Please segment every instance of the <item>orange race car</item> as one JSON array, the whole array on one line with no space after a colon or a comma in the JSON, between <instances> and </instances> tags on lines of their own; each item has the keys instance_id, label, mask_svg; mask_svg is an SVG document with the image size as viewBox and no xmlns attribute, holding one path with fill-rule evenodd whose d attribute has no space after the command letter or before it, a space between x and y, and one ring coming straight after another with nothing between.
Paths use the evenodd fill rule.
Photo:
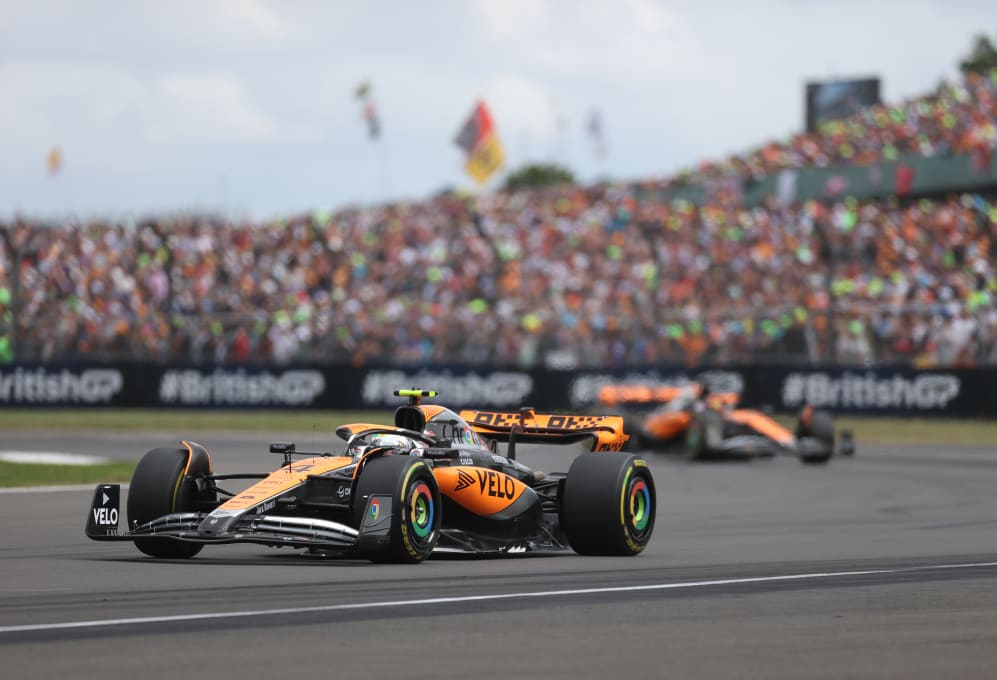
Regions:
<instances>
[{"instance_id":1,"label":"orange race car","mask_svg":"<svg viewBox=\"0 0 997 680\"><path fill-rule=\"evenodd\" d=\"M703 381L682 385L612 384L603 386L597 395L600 408L616 409L624 414L625 430L630 436L629 449L638 451L648 449L684 451L691 459L754 457L768 457L780 454L796 455L805 464L824 464L837 452L843 455L854 455L854 440L850 431L836 432L833 416L827 411L806 407L801 410L794 432L763 411L736 408L740 395L735 392L711 392Z\"/></svg>"},{"instance_id":2,"label":"orange race car","mask_svg":"<svg viewBox=\"0 0 997 680\"><path fill-rule=\"evenodd\" d=\"M417 563L436 551L488 554L570 550L590 555L634 555L641 552L651 538L655 514L654 480L645 459L620 451L627 439L618 416L536 414L527 408L514 413L468 410L457 413L441 405L421 403L435 391L408 388L394 393L409 400L395 409L393 424L350 423L337 427L336 434L345 441L336 452L304 453L289 442L270 444L270 452L282 456L282 465L267 474L215 474L207 449L193 442L149 451L138 463L128 489L126 529L119 531L119 521L124 520L118 484L98 484L87 516L86 535L97 541L132 541L141 552L159 558L191 558L206 545L241 543L300 548L327 556L350 555L382 562ZM566 472L543 473L516 461L516 443L584 444L591 450L576 457ZM227 480L252 480L242 491L226 491Z\"/></svg>"}]
</instances>

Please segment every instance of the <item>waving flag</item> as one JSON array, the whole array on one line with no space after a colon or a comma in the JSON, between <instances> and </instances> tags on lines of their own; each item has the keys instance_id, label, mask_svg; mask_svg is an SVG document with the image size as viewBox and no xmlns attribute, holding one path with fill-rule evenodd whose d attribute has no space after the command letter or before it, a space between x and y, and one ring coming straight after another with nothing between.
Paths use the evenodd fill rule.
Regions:
<instances>
[{"instance_id":1,"label":"waving flag","mask_svg":"<svg viewBox=\"0 0 997 680\"><path fill-rule=\"evenodd\" d=\"M356 88L354 94L354 98L360 102L362 106L362 115L367 124L369 137L375 139L379 137L380 133L380 121L376 105L373 96L372 87L369 81L363 81Z\"/></svg>"},{"instance_id":2,"label":"waving flag","mask_svg":"<svg viewBox=\"0 0 997 680\"><path fill-rule=\"evenodd\" d=\"M492 116L487 106L483 101L478 101L464 125L460 129L454 141L466 154L465 171L480 184L485 182L505 163L504 150L499 139Z\"/></svg>"}]
</instances>

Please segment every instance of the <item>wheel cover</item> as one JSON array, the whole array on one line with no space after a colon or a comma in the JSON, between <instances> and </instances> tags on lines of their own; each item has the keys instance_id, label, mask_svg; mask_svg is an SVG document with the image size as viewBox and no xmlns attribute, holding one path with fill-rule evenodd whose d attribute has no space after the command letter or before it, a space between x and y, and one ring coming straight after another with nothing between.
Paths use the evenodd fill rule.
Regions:
<instances>
[{"instance_id":1,"label":"wheel cover","mask_svg":"<svg viewBox=\"0 0 997 680\"><path fill-rule=\"evenodd\" d=\"M430 541L434 526L435 512L435 505L432 491L426 482L418 480L409 485L409 510L407 520L411 529L415 542L424 544Z\"/></svg>"},{"instance_id":2,"label":"wheel cover","mask_svg":"<svg viewBox=\"0 0 997 680\"><path fill-rule=\"evenodd\" d=\"M637 542L643 542L648 538L652 527L653 507L653 499L650 488L644 476L639 474L635 475L632 469L627 472L624 485L623 502L623 525L628 535Z\"/></svg>"}]
</instances>

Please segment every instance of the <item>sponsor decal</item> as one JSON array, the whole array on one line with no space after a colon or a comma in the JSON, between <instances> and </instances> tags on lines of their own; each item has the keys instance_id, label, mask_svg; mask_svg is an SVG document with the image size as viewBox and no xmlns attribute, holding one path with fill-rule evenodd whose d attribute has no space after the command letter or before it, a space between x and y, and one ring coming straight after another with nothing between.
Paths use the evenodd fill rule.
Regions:
<instances>
[{"instance_id":1,"label":"sponsor decal","mask_svg":"<svg viewBox=\"0 0 997 680\"><path fill-rule=\"evenodd\" d=\"M343 498L351 496L351 485L344 483L337 488L336 494L339 498Z\"/></svg>"},{"instance_id":2,"label":"sponsor decal","mask_svg":"<svg viewBox=\"0 0 997 680\"><path fill-rule=\"evenodd\" d=\"M375 522L378 518L380 514L380 504L379 499L375 498L370 501L368 513L370 523L371 522Z\"/></svg>"},{"instance_id":3,"label":"sponsor decal","mask_svg":"<svg viewBox=\"0 0 997 680\"><path fill-rule=\"evenodd\" d=\"M274 508L276 504L276 500L270 500L264 502L257 506L256 513L257 515L265 513Z\"/></svg>"},{"instance_id":4,"label":"sponsor decal","mask_svg":"<svg viewBox=\"0 0 997 680\"><path fill-rule=\"evenodd\" d=\"M833 377L825 372L792 373L785 378L782 387L782 401L786 406L795 407L807 405L816 407L878 409L898 409L903 408L924 410L943 409L960 394L961 381L956 375L942 373L927 374L909 378L899 375L884 377L870 371L863 374L846 372L839 377Z\"/></svg>"},{"instance_id":5,"label":"sponsor decal","mask_svg":"<svg viewBox=\"0 0 997 680\"><path fill-rule=\"evenodd\" d=\"M0 371L0 402L15 404L57 404L62 403L85 404L100 404L107 403L122 390L124 381L121 371L114 369L85 369L78 372L66 369L56 372L41 367L34 369L18 368L12 371L4 372Z\"/></svg>"},{"instance_id":6,"label":"sponsor decal","mask_svg":"<svg viewBox=\"0 0 997 680\"><path fill-rule=\"evenodd\" d=\"M491 470L475 470L480 492L489 496L506 499L512 499L515 495L516 488L513 479L507 475L501 474Z\"/></svg>"},{"instance_id":7,"label":"sponsor decal","mask_svg":"<svg viewBox=\"0 0 997 680\"><path fill-rule=\"evenodd\" d=\"M194 369L182 369L165 371L160 381L158 392L161 403L172 405L240 405L309 406L325 389L325 378L319 370L291 370L275 373L267 371L252 374L243 369L230 370L219 368L209 373Z\"/></svg>"},{"instance_id":8,"label":"sponsor decal","mask_svg":"<svg viewBox=\"0 0 997 680\"><path fill-rule=\"evenodd\" d=\"M98 525L109 526L117 526L119 517L117 508L111 508L101 507L99 508L93 508L94 523Z\"/></svg>"},{"instance_id":9,"label":"sponsor decal","mask_svg":"<svg viewBox=\"0 0 997 680\"><path fill-rule=\"evenodd\" d=\"M474 478L467 472L463 470L458 470L458 479L455 487L455 491L459 491L465 488L472 486L475 482Z\"/></svg>"},{"instance_id":10,"label":"sponsor decal","mask_svg":"<svg viewBox=\"0 0 997 680\"><path fill-rule=\"evenodd\" d=\"M423 370L412 372L401 370L373 370L366 373L362 387L362 400L365 406L380 406L394 404L392 393L400 385L426 385L431 386L447 397L448 402L455 405L473 404L494 407L511 407L520 405L534 389L533 378L527 373L498 371L485 374L471 373L455 374L446 370Z\"/></svg>"}]
</instances>

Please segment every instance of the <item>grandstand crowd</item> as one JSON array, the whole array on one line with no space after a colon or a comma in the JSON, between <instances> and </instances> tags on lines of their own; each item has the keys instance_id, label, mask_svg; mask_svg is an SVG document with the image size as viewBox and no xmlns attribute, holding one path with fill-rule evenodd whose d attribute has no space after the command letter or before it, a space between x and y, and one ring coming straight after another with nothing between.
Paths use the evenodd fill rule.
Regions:
<instances>
[{"instance_id":1,"label":"grandstand crowd","mask_svg":"<svg viewBox=\"0 0 997 680\"><path fill-rule=\"evenodd\" d=\"M823 121L815 133L799 133L782 142L772 142L754 149L749 153L715 161L706 161L699 167L682 173L678 179L690 181L729 176L757 179L784 169L831 166L845 164L862 165L899 159L904 153L930 157L961 153L972 155L978 163L990 163L993 148L997 141L997 79L991 74L968 73L957 82L942 82L933 93L894 105L882 104L871 106L848 118Z\"/></svg>"},{"instance_id":2,"label":"grandstand crowd","mask_svg":"<svg viewBox=\"0 0 997 680\"><path fill-rule=\"evenodd\" d=\"M722 195L705 206L671 199L624 184L464 196L445 195L421 202L315 212L261 223L187 216L110 223L96 220L50 224L18 219L0 227L0 361L129 358L202 362L494 363L511 365L618 366L665 362L838 361L858 365L881 362L934 366L997 364L997 194L967 193L928 198L816 201L748 207ZM765 174L782 168L890 158L894 153L946 154L990 151L997 141L994 78L972 75L923 99L877 108L748 155L701 168L696 172Z\"/></svg>"}]
</instances>

